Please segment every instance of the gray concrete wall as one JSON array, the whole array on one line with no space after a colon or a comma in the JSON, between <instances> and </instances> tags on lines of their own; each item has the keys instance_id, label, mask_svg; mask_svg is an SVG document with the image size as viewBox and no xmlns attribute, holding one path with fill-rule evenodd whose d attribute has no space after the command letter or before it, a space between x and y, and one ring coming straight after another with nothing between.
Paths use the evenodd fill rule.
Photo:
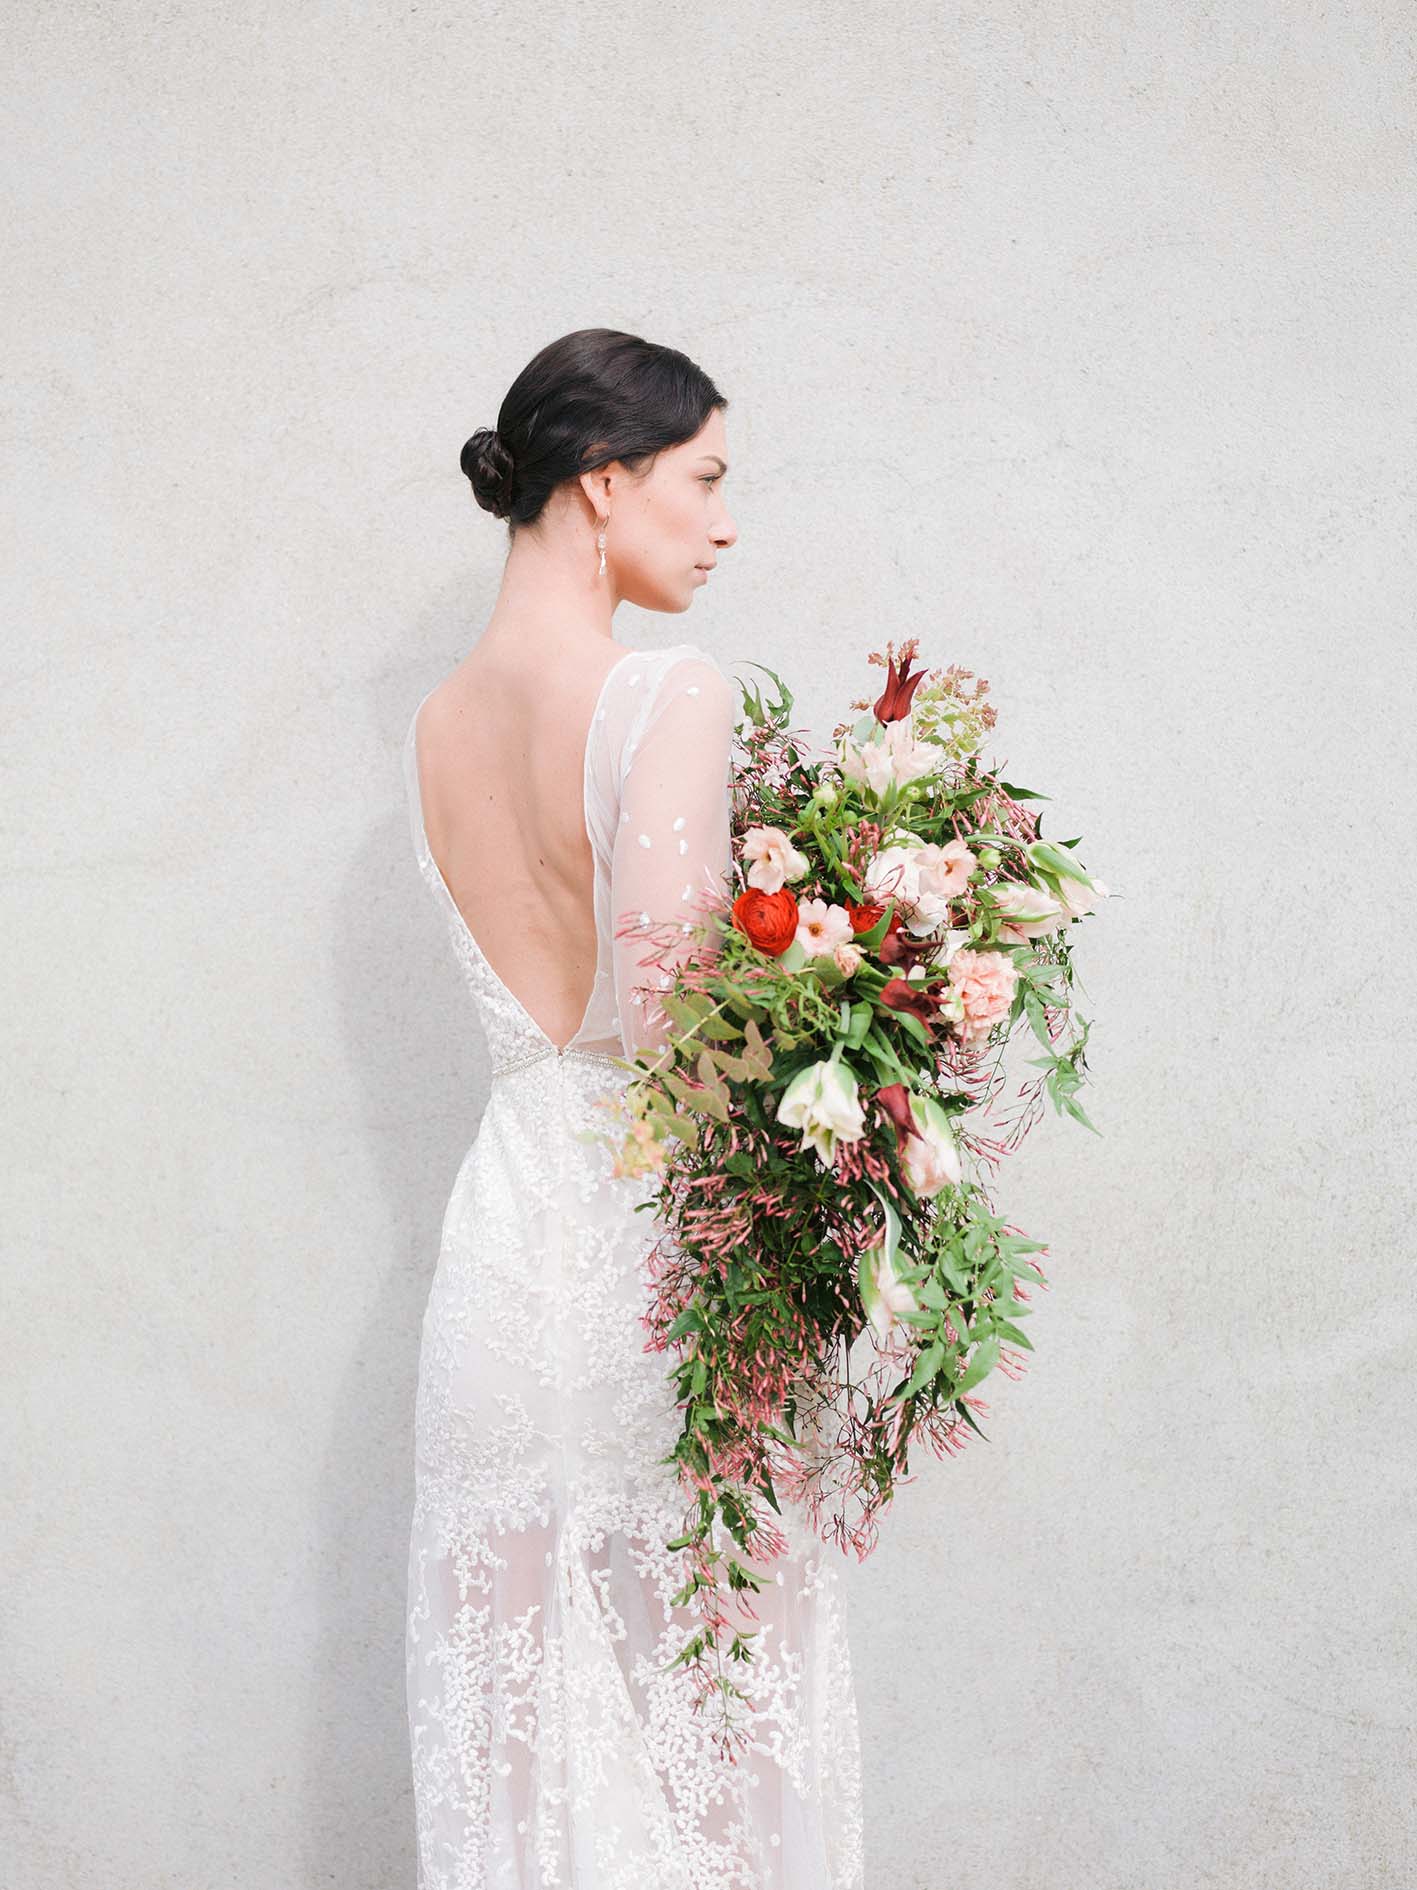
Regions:
<instances>
[{"instance_id":1,"label":"gray concrete wall","mask_svg":"<svg viewBox=\"0 0 1417 1890\"><path fill-rule=\"evenodd\" d=\"M1244 1890L1417 1882L1413 1805L1413 1010L1410 991L1413 656L1413 15L1407 6L784 6L144 6L73 3L8 9L4 479L10 507L4 670L4 1853L15 1890L412 1890L400 1645L416 1339L447 1190L485 1098L486 1062L410 851L396 752L414 701L475 639L497 584L503 533L470 503L456 454L533 350L570 328L603 321L686 347L726 389L739 543L687 620L621 619L632 643L688 635L797 679L803 720L823 736L887 635L989 677L1010 772L1055 796L1052 821L1119 895L1081 945L1100 1136L1048 1117L1000 1184L1015 1219L1052 1244L1033 1371L996 1392L990 1442L919 1470L849 1588L867 1761L871 1890Z\"/></svg>"}]
</instances>

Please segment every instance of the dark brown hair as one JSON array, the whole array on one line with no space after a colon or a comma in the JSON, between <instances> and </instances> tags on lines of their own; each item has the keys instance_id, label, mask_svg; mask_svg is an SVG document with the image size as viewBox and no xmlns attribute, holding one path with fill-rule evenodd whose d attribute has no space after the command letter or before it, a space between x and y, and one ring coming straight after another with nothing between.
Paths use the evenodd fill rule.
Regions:
<instances>
[{"instance_id":1,"label":"dark brown hair","mask_svg":"<svg viewBox=\"0 0 1417 1890\"><path fill-rule=\"evenodd\" d=\"M459 462L478 504L514 529L539 518L554 488L588 470L619 460L634 474L646 469L660 450L695 437L714 408L729 404L707 375L682 352L620 331L591 327L572 332L545 346L520 372L503 398L495 429L479 429L464 444Z\"/></svg>"}]
</instances>

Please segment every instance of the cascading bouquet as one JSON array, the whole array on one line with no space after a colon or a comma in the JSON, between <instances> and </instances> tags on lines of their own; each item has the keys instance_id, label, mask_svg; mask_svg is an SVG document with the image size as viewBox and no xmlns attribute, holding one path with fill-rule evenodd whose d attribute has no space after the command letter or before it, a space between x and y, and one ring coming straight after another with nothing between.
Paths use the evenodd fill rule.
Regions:
<instances>
[{"instance_id":1,"label":"cascading bouquet","mask_svg":"<svg viewBox=\"0 0 1417 1890\"><path fill-rule=\"evenodd\" d=\"M694 1605L699 1625L674 1660L694 1676L696 1709L716 1695L727 1750L740 1738L730 1701L751 1702L723 1662L752 1663L749 1591L789 1538L756 1504L789 1501L819 1536L866 1557L917 1438L940 1456L959 1450L988 1408L974 1392L992 1371L1021 1374L1030 1285L1048 1248L994 1215L982 1178L1042 1114L1042 1097L1093 1129L1078 1101L1088 1028L1072 1005L1071 927L1108 892L1075 858L1076 840L1048 842L1025 803L1045 799L984 769L979 749L996 716L970 670L912 671L918 639L868 658L889 671L885 690L860 718L833 731L834 753L814 761L787 721L794 699L773 670L774 701L742 682L732 809L737 895L703 916L687 959L680 924L627 919L616 936L642 938L671 1036L662 1052L626 1063L635 1078L609 1099L617 1173L659 1178L644 1204L663 1225L650 1257L649 1345L667 1352L684 1425L672 1455L689 1504L690 1527L668 1546L685 1553L689 1578L674 1603ZM1008 1126L991 1121L1008 1043L1022 1020L1043 1048ZM736 1598L737 1621L724 1610L723 1580ZM716 1545L718 1521L739 1553Z\"/></svg>"}]
</instances>

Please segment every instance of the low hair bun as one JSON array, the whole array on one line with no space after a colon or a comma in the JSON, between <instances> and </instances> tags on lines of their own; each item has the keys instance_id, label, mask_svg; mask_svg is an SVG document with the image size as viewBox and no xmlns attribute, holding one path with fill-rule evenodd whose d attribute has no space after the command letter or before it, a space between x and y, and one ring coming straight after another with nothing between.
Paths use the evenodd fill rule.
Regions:
<instances>
[{"instance_id":1,"label":"low hair bun","mask_svg":"<svg viewBox=\"0 0 1417 1890\"><path fill-rule=\"evenodd\" d=\"M508 525L509 537L543 519L553 495L601 467L619 463L630 480L645 478L659 452L695 438L713 411L728 403L705 373L682 352L619 330L597 327L571 331L541 349L516 376L497 410L495 427L477 430L462 448L460 464L479 506Z\"/></svg>"},{"instance_id":2,"label":"low hair bun","mask_svg":"<svg viewBox=\"0 0 1417 1890\"><path fill-rule=\"evenodd\" d=\"M512 509L516 462L496 430L483 428L474 433L466 442L460 456L461 470L470 482L476 502L495 517L506 518Z\"/></svg>"}]
</instances>

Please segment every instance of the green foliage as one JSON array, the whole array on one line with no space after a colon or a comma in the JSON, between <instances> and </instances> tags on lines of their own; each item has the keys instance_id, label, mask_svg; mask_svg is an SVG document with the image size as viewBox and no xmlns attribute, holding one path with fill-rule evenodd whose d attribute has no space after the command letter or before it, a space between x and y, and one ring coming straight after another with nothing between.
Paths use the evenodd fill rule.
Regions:
<instances>
[{"instance_id":1,"label":"green foliage","mask_svg":"<svg viewBox=\"0 0 1417 1890\"><path fill-rule=\"evenodd\" d=\"M665 1052L637 1076L642 1115L666 1151L659 1201L676 1253L674 1313L662 1332L683 1427L669 1456L692 1492L691 1520L669 1546L691 1556L692 1572L674 1600L708 1614L720 1580L735 1595L757 1590L762 1576L750 1566L762 1505L780 1511L773 1470L809 1448L790 1389L768 1418L741 1402L766 1359L783 1381L820 1383L828 1361L861 1336L868 1318L853 1269L884 1254L894 1284L889 1310L909 1350L909 1365L850 1429L852 1489L866 1510L887 1501L923 1425L942 1416L983 1436L968 1400L1012 1349L1034 1351L1024 1327L1032 1307L1016 1293L1044 1245L1007 1231L974 1174L926 1199L912 1193L893 1121L875 1094L898 1083L969 1149L969 1116L993 1088L977 1068L983 1053L962 1053L946 1010L923 1018L880 1002L887 982L905 976L918 941L902 932L903 962L883 965L878 956L901 901L891 896L877 922L853 938L863 961L845 972L832 955L809 956L798 940L777 957L760 951L735 925L721 923L714 960L660 996L672 1033ZM876 790L809 756L788 725L794 697L775 671L754 662L774 688L739 683L755 756L750 824L780 826L809 863L793 894L837 904L864 904L862 832L888 846L897 827L935 846L962 839L977 861L951 927L976 950L1002 952L1017 973L1011 1006L988 1048L999 1053L1022 1025L1045 1054L1030 1062L1055 1108L1097 1132L1080 1105L1088 1026L1072 1012L1071 926L1023 943L999 935L1010 916L1001 884L1055 893L1063 879L1091 886L1069 842L1043 841L1040 820L1019 805L1049 798L988 774L973 752L983 723L937 688L921 721L941 751L925 775ZM850 1163L827 1168L776 1115L783 1091L801 1071L830 1060L853 1073L864 1114L861 1144ZM710 1688L724 1700L744 1697L725 1677L719 1631L706 1618L668 1665L717 1663ZM690 1211L706 1202L735 1229L731 1243L698 1234ZM928 1004L950 991L943 955L911 984ZM749 1635L728 1636L727 1660L750 1662ZM877 731L871 714L854 723L858 743Z\"/></svg>"},{"instance_id":2,"label":"green foliage","mask_svg":"<svg viewBox=\"0 0 1417 1890\"><path fill-rule=\"evenodd\" d=\"M740 690L746 714L756 727L781 727L790 713L794 699L793 694L775 671L763 664L750 662L749 667L758 669L771 678L777 689L777 700L769 707L764 706L760 688L751 688L740 680Z\"/></svg>"}]
</instances>

